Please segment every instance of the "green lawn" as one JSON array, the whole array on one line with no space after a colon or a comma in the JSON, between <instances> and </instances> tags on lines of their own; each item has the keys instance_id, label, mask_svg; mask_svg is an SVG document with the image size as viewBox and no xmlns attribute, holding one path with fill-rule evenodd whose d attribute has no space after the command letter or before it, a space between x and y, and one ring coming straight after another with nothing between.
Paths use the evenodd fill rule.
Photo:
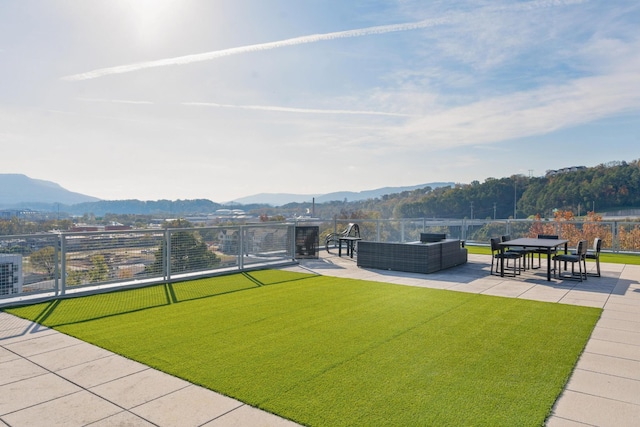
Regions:
<instances>
[{"instance_id":1,"label":"green lawn","mask_svg":"<svg viewBox=\"0 0 640 427\"><path fill-rule=\"evenodd\" d=\"M600 315L600 309L312 275L268 270L62 300L5 310L38 322L171 374L303 424L318 426L421 426L428 425L541 426L567 380Z\"/></svg>"}]
</instances>

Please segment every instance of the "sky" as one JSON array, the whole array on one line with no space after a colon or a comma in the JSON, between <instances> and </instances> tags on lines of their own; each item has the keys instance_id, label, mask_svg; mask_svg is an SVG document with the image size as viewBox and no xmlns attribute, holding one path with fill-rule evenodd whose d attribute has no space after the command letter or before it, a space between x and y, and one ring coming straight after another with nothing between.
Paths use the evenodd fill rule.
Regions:
<instances>
[{"instance_id":1,"label":"sky","mask_svg":"<svg viewBox=\"0 0 640 427\"><path fill-rule=\"evenodd\" d=\"M547 170L640 159L640 5L639 1L384 0L0 0L0 173L16 173L57 183L66 189L107 200L207 199L222 203L260 193L320 194L442 182L468 183L516 175L543 176Z\"/></svg>"}]
</instances>

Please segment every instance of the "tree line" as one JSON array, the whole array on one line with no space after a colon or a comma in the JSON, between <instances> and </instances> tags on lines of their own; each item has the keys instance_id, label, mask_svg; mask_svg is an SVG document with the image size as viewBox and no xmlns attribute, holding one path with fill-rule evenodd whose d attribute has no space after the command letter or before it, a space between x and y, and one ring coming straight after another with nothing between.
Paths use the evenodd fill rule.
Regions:
<instances>
[{"instance_id":1,"label":"tree line","mask_svg":"<svg viewBox=\"0 0 640 427\"><path fill-rule=\"evenodd\" d=\"M611 162L593 167L541 177L528 177L520 174L502 178L487 178L482 184L478 181L433 189L429 187L385 196L379 198L354 202L330 202L315 206L316 216L323 218L331 217L348 218L356 212L367 218L463 218L484 219L529 218L537 216L553 218L556 211L570 212L577 217L585 216L590 211L604 212L614 210L640 208L640 160L629 162ZM309 206L293 204L282 208L292 210Z\"/></svg>"}]
</instances>

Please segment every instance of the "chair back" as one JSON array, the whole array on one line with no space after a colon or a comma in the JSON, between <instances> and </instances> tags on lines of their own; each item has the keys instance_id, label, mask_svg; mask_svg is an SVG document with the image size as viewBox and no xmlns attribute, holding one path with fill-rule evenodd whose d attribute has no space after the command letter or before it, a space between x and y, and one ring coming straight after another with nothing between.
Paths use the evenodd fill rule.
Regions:
<instances>
[{"instance_id":1,"label":"chair back","mask_svg":"<svg viewBox=\"0 0 640 427\"><path fill-rule=\"evenodd\" d=\"M499 238L491 238L490 240L491 244L491 248L492 252L495 252L500 250L500 245L501 239Z\"/></svg>"},{"instance_id":2,"label":"chair back","mask_svg":"<svg viewBox=\"0 0 640 427\"><path fill-rule=\"evenodd\" d=\"M538 233L537 238L542 239L555 239L555 240L559 239L559 235L540 234L539 234Z\"/></svg>"},{"instance_id":3,"label":"chair back","mask_svg":"<svg viewBox=\"0 0 640 427\"><path fill-rule=\"evenodd\" d=\"M503 242L511 240L511 236L509 235L505 235L501 236L502 243Z\"/></svg>"},{"instance_id":4,"label":"chair back","mask_svg":"<svg viewBox=\"0 0 640 427\"><path fill-rule=\"evenodd\" d=\"M349 223L347 228L341 233L343 237L361 237L360 234L359 225L356 223Z\"/></svg>"},{"instance_id":5,"label":"chair back","mask_svg":"<svg viewBox=\"0 0 640 427\"><path fill-rule=\"evenodd\" d=\"M601 252L602 243L602 239L600 238L595 238L594 240L593 249L594 253L598 254L599 253Z\"/></svg>"},{"instance_id":6,"label":"chair back","mask_svg":"<svg viewBox=\"0 0 640 427\"><path fill-rule=\"evenodd\" d=\"M584 258L586 256L587 252L587 242L586 240L582 240L580 241L579 241L577 246L576 249L576 253L580 258Z\"/></svg>"}]
</instances>

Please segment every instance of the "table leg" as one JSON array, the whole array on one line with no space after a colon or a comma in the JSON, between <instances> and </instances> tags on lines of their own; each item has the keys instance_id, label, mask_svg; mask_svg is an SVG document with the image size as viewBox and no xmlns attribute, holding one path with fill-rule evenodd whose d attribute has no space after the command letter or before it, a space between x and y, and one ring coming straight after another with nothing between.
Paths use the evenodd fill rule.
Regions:
<instances>
[{"instance_id":1,"label":"table leg","mask_svg":"<svg viewBox=\"0 0 640 427\"><path fill-rule=\"evenodd\" d=\"M341 257L342 241L341 239L338 239L339 243L339 250L338 254L340 258Z\"/></svg>"},{"instance_id":2,"label":"table leg","mask_svg":"<svg viewBox=\"0 0 640 427\"><path fill-rule=\"evenodd\" d=\"M504 277L504 247L501 247L500 250L500 255L501 253L500 260L500 276L503 277Z\"/></svg>"},{"instance_id":3,"label":"table leg","mask_svg":"<svg viewBox=\"0 0 640 427\"><path fill-rule=\"evenodd\" d=\"M547 281L551 281L551 248L549 248L551 247L547 248Z\"/></svg>"}]
</instances>

